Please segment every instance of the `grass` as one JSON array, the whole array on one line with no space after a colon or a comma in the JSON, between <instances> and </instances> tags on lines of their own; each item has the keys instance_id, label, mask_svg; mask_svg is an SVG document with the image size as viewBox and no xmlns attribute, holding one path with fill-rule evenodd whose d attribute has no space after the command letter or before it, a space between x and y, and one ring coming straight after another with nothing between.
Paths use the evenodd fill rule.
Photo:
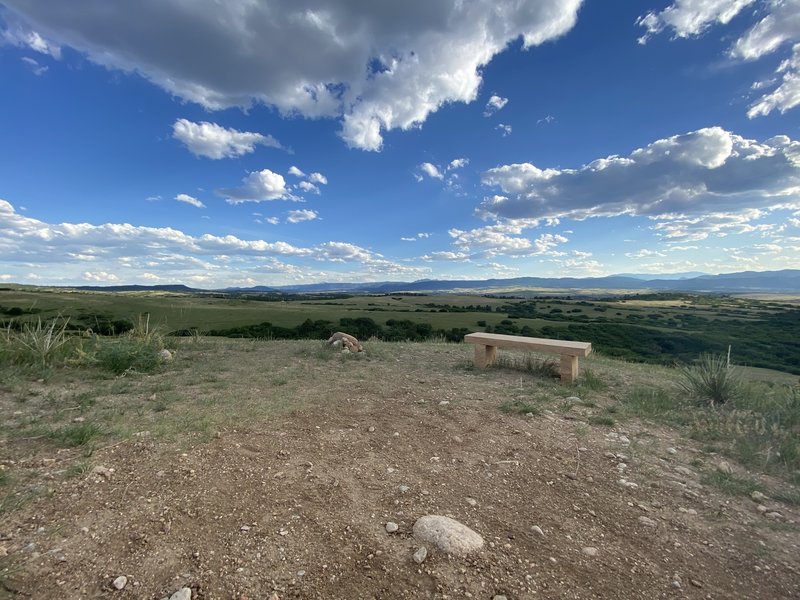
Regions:
<instances>
[{"instance_id":1,"label":"grass","mask_svg":"<svg viewBox=\"0 0 800 600\"><path fill-rule=\"evenodd\" d=\"M85 446L97 437L103 434L100 427L94 423L84 422L51 431L47 436L69 447L74 447Z\"/></svg>"},{"instance_id":2,"label":"grass","mask_svg":"<svg viewBox=\"0 0 800 600\"><path fill-rule=\"evenodd\" d=\"M590 415L587 420L590 424L600 426L605 426L610 427L614 426L616 422L613 417L606 415Z\"/></svg>"},{"instance_id":3,"label":"grass","mask_svg":"<svg viewBox=\"0 0 800 600\"><path fill-rule=\"evenodd\" d=\"M521 354L508 353L498 354L495 360L493 366L497 368L528 372L535 376L547 379L555 379L560 378L560 373L559 366L556 360L552 358L541 358L529 353Z\"/></svg>"},{"instance_id":4,"label":"grass","mask_svg":"<svg viewBox=\"0 0 800 600\"><path fill-rule=\"evenodd\" d=\"M681 390L694 400L715 406L736 400L742 394L742 381L740 373L736 368L729 365L727 359L723 355L703 354L695 365L680 368L677 384Z\"/></svg>"},{"instance_id":5,"label":"grass","mask_svg":"<svg viewBox=\"0 0 800 600\"><path fill-rule=\"evenodd\" d=\"M519 414L523 415L532 414L536 415L541 414L541 409L534 404L520 400L507 400L499 405L499 409L503 412L511 414Z\"/></svg>"},{"instance_id":6,"label":"grass","mask_svg":"<svg viewBox=\"0 0 800 600\"><path fill-rule=\"evenodd\" d=\"M745 477L717 470L703 474L701 478L702 483L716 488L730 495L744 496L748 496L755 491L761 491L763 489L755 479L749 477Z\"/></svg>"}]
</instances>

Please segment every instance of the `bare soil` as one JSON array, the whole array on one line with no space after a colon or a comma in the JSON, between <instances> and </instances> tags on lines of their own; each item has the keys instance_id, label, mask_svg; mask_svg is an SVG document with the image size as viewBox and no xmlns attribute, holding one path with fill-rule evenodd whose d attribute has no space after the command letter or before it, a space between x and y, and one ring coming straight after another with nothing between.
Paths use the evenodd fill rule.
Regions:
<instances>
[{"instance_id":1,"label":"bare soil","mask_svg":"<svg viewBox=\"0 0 800 600\"><path fill-rule=\"evenodd\" d=\"M188 585L197 599L382 598L664 598L800 598L800 542L797 507L766 501L781 517L765 517L749 497L731 497L700 483L700 475L717 461L673 430L633 421L611 427L590 425L593 406L563 400L573 395L601 404L631 382L658 376L658 370L596 358L581 363L610 384L606 391L570 387L507 369L471 370L469 346L438 344L365 344L366 356L331 355L314 342L242 342L209 340L179 348L175 362L157 375L120 382L66 375L25 387L8 385L0 391L0 409L7 424L0 436L0 453L9 481L0 491L9 493L0 518L0 542L7 556L0 556L0 598L135 598L158 600ZM484 549L466 559L449 556L432 547L421 566L411 559L419 544L410 533L416 519L429 513L451 516L484 536ZM92 453L24 433L32 420L57 414L69 424L76 414L69 405L92 390L96 402L80 414L104 425L106 433ZM522 398L542 404L536 416L499 411L501 402ZM111 582L122 574L129 579L123 591L114 589ZM385 532L388 520L400 525L396 533ZM160 395L171 400L156 410Z\"/></svg>"}]
</instances>

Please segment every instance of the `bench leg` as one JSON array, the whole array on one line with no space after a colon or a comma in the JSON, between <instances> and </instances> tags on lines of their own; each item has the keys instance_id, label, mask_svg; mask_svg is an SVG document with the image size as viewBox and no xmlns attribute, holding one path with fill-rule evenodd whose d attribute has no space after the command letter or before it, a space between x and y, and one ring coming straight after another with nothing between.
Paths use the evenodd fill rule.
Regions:
<instances>
[{"instance_id":1,"label":"bench leg","mask_svg":"<svg viewBox=\"0 0 800 600\"><path fill-rule=\"evenodd\" d=\"M476 344L474 350L474 366L477 368L484 368L493 363L496 357L496 346L487 346Z\"/></svg>"},{"instance_id":2,"label":"bench leg","mask_svg":"<svg viewBox=\"0 0 800 600\"><path fill-rule=\"evenodd\" d=\"M578 375L578 356L561 355L560 369L561 381L564 383L573 383Z\"/></svg>"}]
</instances>

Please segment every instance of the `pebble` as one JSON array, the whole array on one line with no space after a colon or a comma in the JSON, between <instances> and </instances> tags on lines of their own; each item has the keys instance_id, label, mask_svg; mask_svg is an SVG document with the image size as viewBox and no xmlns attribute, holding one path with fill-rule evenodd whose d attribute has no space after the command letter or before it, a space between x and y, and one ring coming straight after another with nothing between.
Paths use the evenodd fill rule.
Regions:
<instances>
[{"instance_id":1,"label":"pebble","mask_svg":"<svg viewBox=\"0 0 800 600\"><path fill-rule=\"evenodd\" d=\"M418 564L422 564L427 557L427 549L425 546L421 546L413 555L413 560Z\"/></svg>"},{"instance_id":2,"label":"pebble","mask_svg":"<svg viewBox=\"0 0 800 600\"><path fill-rule=\"evenodd\" d=\"M492 600L507 600L507 596L503 595L494 595Z\"/></svg>"},{"instance_id":3,"label":"pebble","mask_svg":"<svg viewBox=\"0 0 800 600\"><path fill-rule=\"evenodd\" d=\"M672 587L677 589L681 589L682 587L682 586L681 582L677 580L673 580L671 583Z\"/></svg>"},{"instance_id":4,"label":"pebble","mask_svg":"<svg viewBox=\"0 0 800 600\"><path fill-rule=\"evenodd\" d=\"M401 493L405 493L409 491L410 487L406 485L400 485L399 488L398 488Z\"/></svg>"},{"instance_id":5,"label":"pebble","mask_svg":"<svg viewBox=\"0 0 800 600\"><path fill-rule=\"evenodd\" d=\"M392 533L396 532L399 528L398 524L390 521L385 524L385 529L388 533Z\"/></svg>"},{"instance_id":6,"label":"pebble","mask_svg":"<svg viewBox=\"0 0 800 600\"><path fill-rule=\"evenodd\" d=\"M439 402L439 406L445 406L450 404L450 402L446 400L444 400Z\"/></svg>"},{"instance_id":7,"label":"pebble","mask_svg":"<svg viewBox=\"0 0 800 600\"><path fill-rule=\"evenodd\" d=\"M676 472L687 477L693 477L696 475L693 471L686 467L682 466L678 466L674 467L675 472Z\"/></svg>"},{"instance_id":8,"label":"pebble","mask_svg":"<svg viewBox=\"0 0 800 600\"><path fill-rule=\"evenodd\" d=\"M769 511L771 512L766 512L765 515L767 517L775 520L779 520L783 518L783 514L777 511Z\"/></svg>"},{"instance_id":9,"label":"pebble","mask_svg":"<svg viewBox=\"0 0 800 600\"><path fill-rule=\"evenodd\" d=\"M374 426L370 426L368 429L368 432L371 433L375 432L375 430L376 430Z\"/></svg>"},{"instance_id":10,"label":"pebble","mask_svg":"<svg viewBox=\"0 0 800 600\"><path fill-rule=\"evenodd\" d=\"M670 447L666 449L666 451L668 454L673 455L677 454L677 450L673 447ZM680 582L677 583L680 585Z\"/></svg>"},{"instance_id":11,"label":"pebble","mask_svg":"<svg viewBox=\"0 0 800 600\"><path fill-rule=\"evenodd\" d=\"M162 349L158 354L159 358L163 361L167 362L172 360L173 356L171 352L170 351L166 349Z\"/></svg>"},{"instance_id":12,"label":"pebble","mask_svg":"<svg viewBox=\"0 0 800 600\"><path fill-rule=\"evenodd\" d=\"M658 523L656 521L645 516L639 516L637 520L641 524L648 527L657 527Z\"/></svg>"},{"instance_id":13,"label":"pebble","mask_svg":"<svg viewBox=\"0 0 800 600\"><path fill-rule=\"evenodd\" d=\"M598 551L598 549L594 547L583 547L582 550L583 554L587 555L592 557L597 555Z\"/></svg>"},{"instance_id":14,"label":"pebble","mask_svg":"<svg viewBox=\"0 0 800 600\"><path fill-rule=\"evenodd\" d=\"M639 487L638 484L635 483L624 479L620 479L617 483L623 487L630 489L635 489Z\"/></svg>"},{"instance_id":15,"label":"pebble","mask_svg":"<svg viewBox=\"0 0 800 600\"><path fill-rule=\"evenodd\" d=\"M764 502L768 499L766 495L759 491L754 491L750 494L750 498L754 501L759 503L763 503Z\"/></svg>"},{"instance_id":16,"label":"pebble","mask_svg":"<svg viewBox=\"0 0 800 600\"><path fill-rule=\"evenodd\" d=\"M99 475L107 479L111 479L111 478L115 470L102 466L98 465L93 467L90 473L94 475Z\"/></svg>"},{"instance_id":17,"label":"pebble","mask_svg":"<svg viewBox=\"0 0 800 600\"><path fill-rule=\"evenodd\" d=\"M630 444L630 440L627 436L623 435L620 435L619 438L618 437L620 443L625 444Z\"/></svg>"},{"instance_id":18,"label":"pebble","mask_svg":"<svg viewBox=\"0 0 800 600\"><path fill-rule=\"evenodd\" d=\"M565 399L565 402L578 403L582 402L582 401L579 397L575 396L570 396Z\"/></svg>"},{"instance_id":19,"label":"pebble","mask_svg":"<svg viewBox=\"0 0 800 600\"><path fill-rule=\"evenodd\" d=\"M732 474L733 470L731 466L728 462L724 461L720 461L716 466L717 470L725 474Z\"/></svg>"},{"instance_id":20,"label":"pebble","mask_svg":"<svg viewBox=\"0 0 800 600\"><path fill-rule=\"evenodd\" d=\"M535 525L531 527L531 531L532 531L542 537L544 537L544 533L542 529L537 525Z\"/></svg>"},{"instance_id":21,"label":"pebble","mask_svg":"<svg viewBox=\"0 0 800 600\"><path fill-rule=\"evenodd\" d=\"M475 498L468 497L465 499L468 504L473 507L477 505L477 500L473 499Z\"/></svg>"},{"instance_id":22,"label":"pebble","mask_svg":"<svg viewBox=\"0 0 800 600\"><path fill-rule=\"evenodd\" d=\"M126 576L122 575L113 580L112 584L115 589L120 590L124 589L127 584L128 580Z\"/></svg>"},{"instance_id":23,"label":"pebble","mask_svg":"<svg viewBox=\"0 0 800 600\"><path fill-rule=\"evenodd\" d=\"M700 588L704 587L701 581L694 579L690 579L690 584L695 587Z\"/></svg>"}]
</instances>

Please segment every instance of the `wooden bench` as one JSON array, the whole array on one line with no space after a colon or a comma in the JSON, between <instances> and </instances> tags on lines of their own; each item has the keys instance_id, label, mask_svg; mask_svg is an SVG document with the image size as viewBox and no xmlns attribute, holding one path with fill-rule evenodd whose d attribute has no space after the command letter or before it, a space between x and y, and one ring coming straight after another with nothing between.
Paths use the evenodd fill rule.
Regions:
<instances>
[{"instance_id":1,"label":"wooden bench","mask_svg":"<svg viewBox=\"0 0 800 600\"><path fill-rule=\"evenodd\" d=\"M560 363L560 373L562 382L572 383L578 376L578 358L587 356L592 351L591 343L583 342L567 341L479 332L466 335L464 339L466 343L475 344L474 365L478 368L484 368L493 363L496 357L496 351L498 347L518 348L529 351L559 354L561 358Z\"/></svg>"}]
</instances>

